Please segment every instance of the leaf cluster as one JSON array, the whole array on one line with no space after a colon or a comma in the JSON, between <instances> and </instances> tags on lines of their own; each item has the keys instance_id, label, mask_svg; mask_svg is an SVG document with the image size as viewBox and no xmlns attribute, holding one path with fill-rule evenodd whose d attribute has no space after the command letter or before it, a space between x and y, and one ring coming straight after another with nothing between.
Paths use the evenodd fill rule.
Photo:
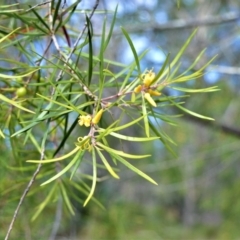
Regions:
<instances>
[{"instance_id":1,"label":"leaf cluster","mask_svg":"<svg viewBox=\"0 0 240 240\"><path fill-rule=\"evenodd\" d=\"M0 41L1 52L8 57L1 59L8 67L6 72L0 74L1 80L0 98L1 102L1 109L0 134L3 139L10 139L10 147L14 161L4 164L5 169L26 171L27 180L31 177L29 173L35 166L28 163L35 163L42 167L37 179L43 187L33 190L32 194L43 189L46 197L39 205L33 217L34 220L50 202L55 202L58 197L62 198L69 213L74 214L74 207L71 198L85 206L91 199L102 208L102 205L93 196L98 183L109 176L120 179L118 167L120 163L152 183L157 184L152 178L134 166L134 160L150 157L150 154L141 154L128 153L124 149L116 148L112 142L112 137L120 142L135 142L140 145L147 141L161 141L171 152L171 144L175 142L161 129L160 121L174 125L173 119L180 116L168 115L165 111L172 107L176 107L188 114L208 120L212 119L185 108L183 99L187 97L186 93L202 93L216 91L216 87L197 89L185 88L178 85L182 83L197 79L204 74L204 70L213 60L208 61L201 69L193 70L205 51L204 49L186 70L179 73L181 59L195 34L196 30L191 34L177 54L171 61L169 53L157 72L150 67L143 70L140 63L147 51L138 55L130 36L123 27L122 33L129 45L135 60L128 65L113 61L105 57L112 35L116 19L117 9L113 14L113 19L107 31L107 19L103 21L101 37L94 36L93 26L90 18L86 15L86 32L77 37L75 31L70 25L70 19L76 12L78 1L62 11L58 3L52 8L52 12L44 16L45 12L40 10L39 6L28 9L13 9L15 5L7 6L0 8L6 19L14 19L15 28L11 31L10 26L1 32L3 36ZM131 132L131 127L137 127L140 136L125 135L124 131ZM166 95L166 89L173 89L183 93L176 95ZM16 51L19 58L25 61L19 62L8 51ZM16 93L19 88L25 88L26 92L21 97ZM150 72L155 75L147 85L146 78ZM66 47L60 47L59 41L65 39ZM70 39L76 39L75 45L71 46ZM39 40L43 46L43 51L39 51ZM99 48L96 54L95 42L99 43ZM91 166L91 171L83 171ZM104 170L104 177L99 175ZM79 199L79 191L83 197ZM113 117L117 113L119 117Z\"/></svg>"}]
</instances>

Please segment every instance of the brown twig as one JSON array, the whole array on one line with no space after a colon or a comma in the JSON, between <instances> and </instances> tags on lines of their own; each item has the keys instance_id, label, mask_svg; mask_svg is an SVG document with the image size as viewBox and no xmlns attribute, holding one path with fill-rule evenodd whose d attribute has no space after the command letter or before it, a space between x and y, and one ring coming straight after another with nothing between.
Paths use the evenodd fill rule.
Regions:
<instances>
[{"instance_id":1,"label":"brown twig","mask_svg":"<svg viewBox=\"0 0 240 240\"><path fill-rule=\"evenodd\" d=\"M180 30L183 29L191 28L195 28L201 26L206 26L222 24L234 22L240 19L240 14L230 12L220 16L214 16L201 19L197 19L185 20L182 19L178 20L173 20L163 24L151 23L147 24L143 24L134 26L126 27L126 30L131 33L136 32L141 32L145 31L145 29L149 30L150 29L156 31ZM115 31L114 34L122 34L122 32L120 31Z\"/></svg>"},{"instance_id":2,"label":"brown twig","mask_svg":"<svg viewBox=\"0 0 240 240\"><path fill-rule=\"evenodd\" d=\"M7 233L5 237L5 240L8 240L13 227L14 223L16 219L21 206L25 198L34 182L37 176L40 171L41 167L42 164L40 163L37 168L28 184L24 191L22 195L15 211L11 222L8 229ZM43 148L41 153L41 157L40 160L42 160L44 159L44 155L45 149Z\"/></svg>"},{"instance_id":3,"label":"brown twig","mask_svg":"<svg viewBox=\"0 0 240 240\"><path fill-rule=\"evenodd\" d=\"M238 67L224 66L216 65L218 66L213 65L209 65L211 66L208 66L208 70L213 71L220 73L232 75L240 75L240 68Z\"/></svg>"}]
</instances>

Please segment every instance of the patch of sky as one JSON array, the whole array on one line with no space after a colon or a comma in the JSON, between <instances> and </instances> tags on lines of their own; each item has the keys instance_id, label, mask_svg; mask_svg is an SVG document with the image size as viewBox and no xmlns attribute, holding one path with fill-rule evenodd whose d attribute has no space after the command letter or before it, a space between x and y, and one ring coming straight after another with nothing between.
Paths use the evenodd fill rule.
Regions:
<instances>
[{"instance_id":1,"label":"patch of sky","mask_svg":"<svg viewBox=\"0 0 240 240\"><path fill-rule=\"evenodd\" d=\"M107 1L106 6L107 4L107 10L113 11L117 8L116 7L118 3L118 7L117 14L121 16L123 13L124 15L124 8L123 4L119 3L118 2L113 0L114 1Z\"/></svg>"},{"instance_id":2,"label":"patch of sky","mask_svg":"<svg viewBox=\"0 0 240 240\"><path fill-rule=\"evenodd\" d=\"M147 36L131 35L131 39L135 48L136 51L138 55L148 47L148 41L149 43ZM134 56L131 50L131 49L126 41L126 39L124 39L124 44L127 44L127 47L124 47L123 51L121 51L121 59L123 62L124 63L128 64L132 62L134 60Z\"/></svg>"},{"instance_id":3,"label":"patch of sky","mask_svg":"<svg viewBox=\"0 0 240 240\"><path fill-rule=\"evenodd\" d=\"M160 24L162 24L168 22L169 18L167 13L164 11L158 11L155 15L155 21Z\"/></svg>"},{"instance_id":4,"label":"patch of sky","mask_svg":"<svg viewBox=\"0 0 240 240\"><path fill-rule=\"evenodd\" d=\"M148 69L152 69L157 73L161 68L166 58L166 56L162 50L156 47L152 48L151 48L149 52L148 52L143 60L144 67Z\"/></svg>"},{"instance_id":5,"label":"patch of sky","mask_svg":"<svg viewBox=\"0 0 240 240\"><path fill-rule=\"evenodd\" d=\"M160 48L154 47L155 48L151 48L151 50L147 53L146 58L146 59L155 63L160 64L164 62L166 58L166 56L164 52Z\"/></svg>"},{"instance_id":6,"label":"patch of sky","mask_svg":"<svg viewBox=\"0 0 240 240\"><path fill-rule=\"evenodd\" d=\"M151 48L150 46L148 53L145 56L140 62L143 69L148 68L154 68L158 71L161 66L165 60L166 56L164 52L160 48L156 47ZM131 35L131 38L138 55L149 47L149 39L147 36ZM134 59L133 54L130 47L128 46L122 53L121 57L121 61L126 64L127 64L131 63Z\"/></svg>"},{"instance_id":7,"label":"patch of sky","mask_svg":"<svg viewBox=\"0 0 240 240\"><path fill-rule=\"evenodd\" d=\"M127 2L128 3L124 2L120 4L119 3L119 7L121 10L121 6L122 4L122 13L127 14L131 13L135 13L136 11L136 3L135 5L134 1L129 1ZM116 6L116 3L113 9L114 10ZM120 11L118 11L118 14L121 13Z\"/></svg>"},{"instance_id":8,"label":"patch of sky","mask_svg":"<svg viewBox=\"0 0 240 240\"><path fill-rule=\"evenodd\" d=\"M164 91L166 91L167 95L172 96L176 96L174 97L179 96L185 95L184 94L184 93L180 91L174 89L170 87L166 87L165 86Z\"/></svg>"},{"instance_id":9,"label":"patch of sky","mask_svg":"<svg viewBox=\"0 0 240 240\"><path fill-rule=\"evenodd\" d=\"M217 72L212 70L213 71L206 71L206 72L203 77L204 77L204 81L209 84L215 84L218 80L219 82L219 80L221 76L221 74Z\"/></svg>"},{"instance_id":10,"label":"patch of sky","mask_svg":"<svg viewBox=\"0 0 240 240\"><path fill-rule=\"evenodd\" d=\"M157 2L159 1L155 0L151 0L149 1L143 0L135 0L135 4L136 4L147 9L152 10L157 6Z\"/></svg>"},{"instance_id":11,"label":"patch of sky","mask_svg":"<svg viewBox=\"0 0 240 240\"><path fill-rule=\"evenodd\" d=\"M215 46L212 45L212 46L207 47L207 49L205 53L207 57L212 57L217 55L218 53L219 55L219 47Z\"/></svg>"}]
</instances>

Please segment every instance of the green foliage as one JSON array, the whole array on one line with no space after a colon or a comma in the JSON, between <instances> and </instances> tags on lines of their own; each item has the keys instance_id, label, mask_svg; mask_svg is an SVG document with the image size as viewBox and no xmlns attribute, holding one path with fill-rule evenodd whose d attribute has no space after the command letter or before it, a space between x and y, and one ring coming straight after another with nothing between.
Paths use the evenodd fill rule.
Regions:
<instances>
[{"instance_id":1,"label":"green foliage","mask_svg":"<svg viewBox=\"0 0 240 240\"><path fill-rule=\"evenodd\" d=\"M104 170L104 175L119 179L120 175L118 168L121 164L152 183L157 184L150 176L134 166L134 161L149 157L149 154L137 154L125 151L123 142L128 141L141 145L144 141L157 141L164 144L171 152L171 145L174 141L162 131L158 123L159 120L172 125L174 116L166 115L163 110L173 106L188 114L207 120L214 120L183 107L183 99L189 95L167 95L167 89L172 89L186 93L212 92L218 90L215 86L200 89L181 87L182 83L198 79L204 74L204 70L213 59L198 70L194 70L204 52L200 53L185 72L179 72L181 58L196 33L196 29L183 45L171 62L168 54L164 63L156 73L150 66L143 71L140 63L146 52L138 55L130 36L123 27L122 31L134 56L134 61L128 65L113 61L105 57L111 37L116 19L117 10L115 11L108 35L106 35L107 20L103 22L102 33L100 37L95 37L90 17L86 17L86 32L82 35L75 32L71 33L67 31L60 33L60 29L68 29L70 17L76 11L76 4L69 6L65 13L70 15L64 20L57 17L62 15L58 4L53 8L52 21L48 22L43 13L38 8L11 10L14 5L4 8L5 19L13 21L12 25L7 26L0 41L0 49L5 58L1 59L8 67L6 73L0 73L1 81L1 111L0 134L6 147L12 150L11 160L7 162L2 160L0 165L8 172L19 172L19 184L13 183L10 190L15 191L26 184L31 179L34 168L42 168L36 177L36 183L29 195L34 196L40 192L43 197L39 202L31 220L36 219L43 210L60 198L64 201L66 213L75 214L73 199L85 206L92 199L98 206L103 207L93 196L98 184L101 180L99 172ZM59 47L59 36L67 42L70 36L76 40L73 46ZM123 132L136 126L141 136L130 136ZM44 46L43 51L39 51L35 43L38 39ZM112 137L120 143L121 147L112 144ZM16 61L16 56L20 56L25 61L22 63ZM101 43L99 49L93 49L96 42ZM50 36L52 40L48 45L47 42ZM54 47L55 51L50 50L50 45ZM27 92L18 92L26 88ZM9 192L4 191L3 198ZM121 117L114 117L117 113Z\"/></svg>"}]
</instances>

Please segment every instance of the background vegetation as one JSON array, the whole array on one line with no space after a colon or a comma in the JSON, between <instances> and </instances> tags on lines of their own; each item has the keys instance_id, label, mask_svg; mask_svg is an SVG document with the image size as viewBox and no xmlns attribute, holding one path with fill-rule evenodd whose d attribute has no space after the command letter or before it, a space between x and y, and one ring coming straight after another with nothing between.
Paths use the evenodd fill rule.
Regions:
<instances>
[{"instance_id":1,"label":"background vegetation","mask_svg":"<svg viewBox=\"0 0 240 240\"><path fill-rule=\"evenodd\" d=\"M20 208L18 216L14 224L10 239L200 239L237 239L240 233L239 224L240 204L238 200L240 195L239 136L239 73L239 4L237 0L225 1L181 0L179 8L176 1L128 1L120 0L115 18L116 1L100 1L94 13L95 1L53 1L36 6L37 1L19 1L19 5L7 6L13 2L1 1L0 13L1 50L0 69L1 119L0 194L0 238L4 239L15 210L26 187L39 165L25 162L29 159L40 159L44 147L49 158L62 156L73 149L77 138L88 133L86 129L77 124L78 118L82 111L90 113L96 109L93 101L81 84L91 80L91 89L94 94L104 93L103 97L114 96L126 78L130 85L139 74L137 60L142 70L153 69L157 73L166 62L166 68L180 51L182 58L177 73L182 74L195 60L205 47L205 52L187 75L196 73L217 54L217 57L198 78L187 82L182 82L174 87L196 89L208 88L215 84L222 90L217 92L192 93L164 87L161 98L154 98L158 105L158 127L163 141L132 143L110 139L111 146L132 154L142 154L151 153L151 157L134 161L134 165L156 181L158 186L153 185L122 165L118 165L120 180L113 179L103 168L98 171L98 181L94 196L99 202L92 200L83 209L83 205L91 188L92 180L91 154L88 152L73 183L68 180L71 173L61 176L61 188L55 191L53 182L43 187L39 186L62 170L71 160L55 164L44 164ZM100 126L105 128L116 119L123 119L123 123L132 121L130 116L141 112L126 111L122 114L116 110L112 110L111 114L104 113ZM163 101L163 96L176 100L183 107L200 114L214 118L214 122L192 116L173 105L170 101ZM121 134L139 137L146 137L146 122L142 121L140 125L126 129ZM182 47L197 26L198 30L185 52L181 52ZM129 42L128 35L132 41L138 55L134 59L133 48ZM106 91L102 91L99 79L105 84ZM19 27L17 31L5 38L3 37ZM113 25L111 40L107 41L110 32ZM135 103L141 105L141 98L137 98ZM125 103L131 103L130 94ZM27 110L35 112L34 118ZM106 16L105 37L103 33ZM80 42L74 47L79 36ZM152 108L146 103L148 111ZM127 30L122 32L120 26ZM75 215L70 214L73 208ZM191 96L183 99L186 94ZM59 104L53 103L54 98ZM150 52L143 52L148 48ZM120 79L117 83L113 79Z\"/></svg>"}]
</instances>

